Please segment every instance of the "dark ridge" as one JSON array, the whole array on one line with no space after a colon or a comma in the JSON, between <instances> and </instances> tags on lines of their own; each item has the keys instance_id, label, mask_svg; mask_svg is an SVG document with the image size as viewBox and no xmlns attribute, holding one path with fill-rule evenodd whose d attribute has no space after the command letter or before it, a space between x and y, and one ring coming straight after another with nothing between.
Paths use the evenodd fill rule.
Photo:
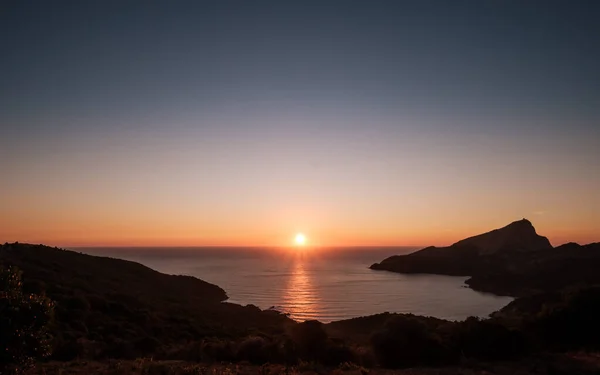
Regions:
<instances>
[{"instance_id":1,"label":"dark ridge","mask_svg":"<svg viewBox=\"0 0 600 375\"><path fill-rule=\"evenodd\" d=\"M370 268L376 270L383 270L402 273L426 273L462 276L472 276L466 283L471 288L500 295L521 296L543 291L548 291L577 283L582 284L591 284L600 283L600 273L594 270L600 268L600 250L596 243L583 246L573 243L566 244L553 248L546 237L538 235L530 221L524 219L512 223L502 228L461 240L448 247L429 247L407 255L390 257L379 263L373 264Z\"/></svg>"},{"instance_id":2,"label":"dark ridge","mask_svg":"<svg viewBox=\"0 0 600 375\"><path fill-rule=\"evenodd\" d=\"M59 278L59 284L67 281L76 283L81 286L83 290L100 293L123 294L135 294L137 298L155 302L173 299L174 295L184 298L194 304L204 304L220 302L228 298L224 290L217 286L190 276L179 276L163 274L136 262L106 257L94 256L67 250L39 245L19 244L1 246L0 261L19 267L24 271L28 279L46 279L54 274Z\"/></svg>"},{"instance_id":3,"label":"dark ridge","mask_svg":"<svg viewBox=\"0 0 600 375\"><path fill-rule=\"evenodd\" d=\"M55 314L55 332L57 339L56 357L64 359L77 354L72 348L81 346L81 339L101 353L126 345L128 351L142 355L147 348L158 346L165 347L209 337L243 337L254 332L281 334L292 321L276 311L263 311L254 306L243 306L221 302L227 299L225 291L217 286L193 277L166 275L134 262L104 257L98 257L41 245L17 244L0 245L0 266L17 266L23 273L24 291L28 293L44 293L56 303ZM106 353L101 355L115 356Z\"/></svg>"},{"instance_id":4,"label":"dark ridge","mask_svg":"<svg viewBox=\"0 0 600 375\"><path fill-rule=\"evenodd\" d=\"M514 222L502 228L498 229L462 240L452 245L451 247L460 246L472 246L478 248L480 255L492 254L501 251L531 251L548 249L553 248L547 238L537 234L535 229L531 222L526 219Z\"/></svg>"}]
</instances>

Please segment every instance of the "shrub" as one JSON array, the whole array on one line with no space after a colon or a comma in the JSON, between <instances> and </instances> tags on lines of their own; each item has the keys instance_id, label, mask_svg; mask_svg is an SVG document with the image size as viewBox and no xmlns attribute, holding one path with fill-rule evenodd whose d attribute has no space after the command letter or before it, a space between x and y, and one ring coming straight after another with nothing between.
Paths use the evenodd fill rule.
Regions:
<instances>
[{"instance_id":1,"label":"shrub","mask_svg":"<svg viewBox=\"0 0 600 375\"><path fill-rule=\"evenodd\" d=\"M351 348L343 344L338 344L330 343L325 349L320 357L320 361L325 365L336 366L345 363L354 363L357 359L357 355L353 352Z\"/></svg>"},{"instance_id":2,"label":"shrub","mask_svg":"<svg viewBox=\"0 0 600 375\"><path fill-rule=\"evenodd\" d=\"M64 299L61 303L63 306L70 310L78 310L87 311L90 309L90 305L88 301L84 298L80 296L71 296L73 297L68 297Z\"/></svg>"},{"instance_id":3,"label":"shrub","mask_svg":"<svg viewBox=\"0 0 600 375\"><path fill-rule=\"evenodd\" d=\"M31 366L36 358L43 358L50 355L50 337L47 328L52 319L53 303L43 295L25 294L22 291L21 273L15 268L0 270L0 372L7 370L17 372L18 369L24 369Z\"/></svg>"},{"instance_id":4,"label":"shrub","mask_svg":"<svg viewBox=\"0 0 600 375\"><path fill-rule=\"evenodd\" d=\"M268 352L269 347L268 343L264 338L257 336L252 336L247 338L240 343L237 348L236 356L237 360L247 361L254 364L263 364L271 361L272 353Z\"/></svg>"},{"instance_id":5,"label":"shrub","mask_svg":"<svg viewBox=\"0 0 600 375\"><path fill-rule=\"evenodd\" d=\"M216 340L207 341L203 342L201 346L201 352L204 360L219 362L232 362L235 358L232 343L226 340Z\"/></svg>"},{"instance_id":6,"label":"shrub","mask_svg":"<svg viewBox=\"0 0 600 375\"><path fill-rule=\"evenodd\" d=\"M327 345L328 336L323 327L323 324L318 321L312 320L296 324L291 330L291 337L300 358L311 360L317 360L322 354Z\"/></svg>"},{"instance_id":7,"label":"shrub","mask_svg":"<svg viewBox=\"0 0 600 375\"><path fill-rule=\"evenodd\" d=\"M401 315L396 315L389 319L382 330L374 334L371 338L371 344L376 358L380 365L391 368L410 367L420 364L435 365L448 361L448 351L444 348L439 340L428 332L428 327L416 317Z\"/></svg>"},{"instance_id":8,"label":"shrub","mask_svg":"<svg viewBox=\"0 0 600 375\"><path fill-rule=\"evenodd\" d=\"M116 339L107 345L102 355L108 358L129 359L135 359L138 354L136 351L133 343L125 340L120 339ZM81 351L81 347L82 346L78 345L79 350Z\"/></svg>"},{"instance_id":9,"label":"shrub","mask_svg":"<svg viewBox=\"0 0 600 375\"><path fill-rule=\"evenodd\" d=\"M600 349L600 319L600 286L577 291L565 296L563 301L555 305L546 305L537 315L535 319L527 329L533 332L548 349L561 350L576 350L581 349L596 350Z\"/></svg>"},{"instance_id":10,"label":"shrub","mask_svg":"<svg viewBox=\"0 0 600 375\"><path fill-rule=\"evenodd\" d=\"M513 359L523 355L526 349L525 339L522 333L518 331L510 329L503 325L489 320L481 320L478 318L470 317L463 322L456 323L455 329L457 334L455 338L457 347L463 356L468 357L486 360L496 360Z\"/></svg>"},{"instance_id":11,"label":"shrub","mask_svg":"<svg viewBox=\"0 0 600 375\"><path fill-rule=\"evenodd\" d=\"M375 355L370 347L366 347L360 346L362 347L356 347L353 351L356 358L356 362L363 367L371 368L376 366L377 362Z\"/></svg>"},{"instance_id":12,"label":"shrub","mask_svg":"<svg viewBox=\"0 0 600 375\"><path fill-rule=\"evenodd\" d=\"M54 340L54 346L52 352L52 360L67 361L73 360L80 357L82 353L81 349L75 337L67 332L63 332L58 334Z\"/></svg>"},{"instance_id":13,"label":"shrub","mask_svg":"<svg viewBox=\"0 0 600 375\"><path fill-rule=\"evenodd\" d=\"M160 342L154 337L147 336L142 338L141 338L134 341L134 348L138 351L143 355L149 355L155 352L160 345Z\"/></svg>"}]
</instances>

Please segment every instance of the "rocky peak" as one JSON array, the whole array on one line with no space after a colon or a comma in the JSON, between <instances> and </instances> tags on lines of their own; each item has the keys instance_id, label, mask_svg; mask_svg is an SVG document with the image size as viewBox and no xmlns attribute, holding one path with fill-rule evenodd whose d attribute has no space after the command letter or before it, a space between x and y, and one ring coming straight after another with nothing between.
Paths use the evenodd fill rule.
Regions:
<instances>
[{"instance_id":1,"label":"rocky peak","mask_svg":"<svg viewBox=\"0 0 600 375\"><path fill-rule=\"evenodd\" d=\"M499 251L532 251L553 248L547 238L537 234L535 229L531 222L526 219L513 222L502 228L498 229L462 240L452 245L454 247L463 247L467 246L476 247L481 255L486 255L495 253Z\"/></svg>"}]
</instances>

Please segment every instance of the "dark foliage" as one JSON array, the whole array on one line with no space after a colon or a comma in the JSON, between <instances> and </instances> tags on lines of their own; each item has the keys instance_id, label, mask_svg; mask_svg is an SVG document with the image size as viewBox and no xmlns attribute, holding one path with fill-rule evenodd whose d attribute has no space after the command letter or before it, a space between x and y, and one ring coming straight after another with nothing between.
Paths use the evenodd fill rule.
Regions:
<instances>
[{"instance_id":1,"label":"dark foliage","mask_svg":"<svg viewBox=\"0 0 600 375\"><path fill-rule=\"evenodd\" d=\"M489 320L483 320L473 317L469 317L466 321L456 323L453 336L454 343L463 357L480 359L485 360L497 360L514 359L524 355L527 351L527 346L524 334L518 330L512 329L498 322Z\"/></svg>"},{"instance_id":2,"label":"dark foliage","mask_svg":"<svg viewBox=\"0 0 600 375\"><path fill-rule=\"evenodd\" d=\"M312 360L316 360L322 354L328 343L328 337L323 327L323 324L314 320L299 323L291 328L291 337L296 347L297 352L303 359Z\"/></svg>"},{"instance_id":3,"label":"dark foliage","mask_svg":"<svg viewBox=\"0 0 600 375\"><path fill-rule=\"evenodd\" d=\"M289 318L275 311L264 311L252 306L247 307L221 302L228 297L221 288L192 277L165 275L134 262L102 257L97 257L40 245L6 244L0 247L0 264L19 267L23 271L24 293L43 292L55 302L55 323L52 328L53 340L53 359L68 360L79 358L133 358L159 352L163 348L174 347L201 340L207 337L218 337L229 340L240 339L255 333L274 335L285 333L286 326L293 323Z\"/></svg>"},{"instance_id":4,"label":"dark foliage","mask_svg":"<svg viewBox=\"0 0 600 375\"><path fill-rule=\"evenodd\" d=\"M21 273L16 269L11 267L6 269L0 269L0 374L6 371L17 372L31 366L35 359L43 358L50 355L50 336L47 329L51 322L53 305L49 299L42 295L23 293L22 288Z\"/></svg>"},{"instance_id":5,"label":"dark foliage","mask_svg":"<svg viewBox=\"0 0 600 375\"><path fill-rule=\"evenodd\" d=\"M207 338L197 342L192 342L163 350L155 355L155 359L180 360L206 362L237 362L242 361L259 365L270 363L279 363L293 365L301 363L317 363L334 366L348 362L357 362L361 360L355 351L340 340L333 340L328 337L321 323L314 321L294 324L287 334L275 335L253 335L240 339Z\"/></svg>"},{"instance_id":6,"label":"dark foliage","mask_svg":"<svg viewBox=\"0 0 600 375\"><path fill-rule=\"evenodd\" d=\"M208 362L248 362L253 364L282 363L293 365L311 364L333 366L346 363L355 363L365 366L402 367L456 364L463 358L479 361L508 360L543 351L600 349L600 287L524 297L515 301L489 319L470 318L462 323L405 314L382 314L336 322L324 325L317 321L297 323L274 311L263 311L254 306L242 306L220 302L225 294L219 288L195 279L164 275L132 262L88 256L68 251L28 245L6 245L0 248L0 263L23 266L25 283L15 276L3 276L2 306L18 306L17 301L30 303L29 314L18 315L24 321L36 317L29 327L40 335L17 350L0 353L23 353L19 356L2 358L3 363L12 358L21 358L16 363L25 364L48 353L49 343L45 328L52 305L45 297L39 297L44 290L56 302L52 327L53 336L53 358L57 360L153 357L157 359ZM6 316L3 309L2 344L11 343ZM28 297L32 290L39 294Z\"/></svg>"},{"instance_id":7,"label":"dark foliage","mask_svg":"<svg viewBox=\"0 0 600 375\"><path fill-rule=\"evenodd\" d=\"M481 266L477 272L472 274L472 278L467 281L468 285L474 289L499 294L504 294L516 296L527 296L539 293L550 293L573 286L586 287L600 284L600 275L597 271L600 267L600 243L595 243L584 245L570 243L551 249L521 253L512 253L490 257L489 262Z\"/></svg>"},{"instance_id":8,"label":"dark foliage","mask_svg":"<svg viewBox=\"0 0 600 375\"><path fill-rule=\"evenodd\" d=\"M450 362L450 354L449 349L445 348L439 337L429 330L425 323L417 317L409 315L394 315L385 324L382 330L378 331L372 336L371 341L374 353L378 361L382 366L392 368L409 367L421 364L436 365Z\"/></svg>"},{"instance_id":9,"label":"dark foliage","mask_svg":"<svg viewBox=\"0 0 600 375\"><path fill-rule=\"evenodd\" d=\"M270 346L268 341L264 338L259 336L251 336L242 341L238 346L236 356L240 360L244 360L254 364L263 364L271 361L272 357L277 353L270 353Z\"/></svg>"},{"instance_id":10,"label":"dark foliage","mask_svg":"<svg viewBox=\"0 0 600 375\"><path fill-rule=\"evenodd\" d=\"M356 354L342 341L329 338L323 324L314 320L310 320L298 324L292 327L290 331L290 336L293 344L295 354L300 360L318 362L329 365L337 365L341 363L357 361Z\"/></svg>"},{"instance_id":11,"label":"dark foliage","mask_svg":"<svg viewBox=\"0 0 600 375\"><path fill-rule=\"evenodd\" d=\"M539 339L541 345L547 349L554 350L600 350L600 287L594 287L563 294L563 299L559 302L545 304L532 320L524 328L529 331Z\"/></svg>"},{"instance_id":12,"label":"dark foliage","mask_svg":"<svg viewBox=\"0 0 600 375\"><path fill-rule=\"evenodd\" d=\"M405 314L386 314L331 323L332 332L356 332L359 340L363 333L363 328L372 330L379 326L370 339L371 347L379 365L391 368L456 364L461 358L482 361L515 360L534 353L577 350L600 350L600 298L600 287L582 289L548 294L545 304L542 297L529 297L524 301L516 301L505 309L494 318L486 319L470 318L461 322L453 322Z\"/></svg>"}]
</instances>

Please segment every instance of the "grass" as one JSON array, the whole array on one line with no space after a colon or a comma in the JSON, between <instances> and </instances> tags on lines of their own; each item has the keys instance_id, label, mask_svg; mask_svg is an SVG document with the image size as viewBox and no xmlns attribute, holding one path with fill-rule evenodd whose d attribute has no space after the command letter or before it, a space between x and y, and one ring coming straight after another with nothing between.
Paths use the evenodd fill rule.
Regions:
<instances>
[{"instance_id":1,"label":"grass","mask_svg":"<svg viewBox=\"0 0 600 375\"><path fill-rule=\"evenodd\" d=\"M574 374L589 375L600 373L600 352L573 352L559 355L533 357L526 360L509 362L499 362L491 364L480 362L465 362L458 366L435 368L412 368L399 370L373 369L366 369L352 363L343 363L335 367L325 367L315 363L303 362L295 366L268 364L261 366L250 365L246 363L230 364L203 364L181 361L155 361L150 358L142 358L130 361L122 361L112 360L100 362L89 361L53 362L41 364L24 374L29 375L86 375L90 374L109 375L247 375L255 374L260 375L318 375L322 374L345 375L450 375L458 374L467 375L521 375L534 373L540 375L570 375Z\"/></svg>"}]
</instances>

